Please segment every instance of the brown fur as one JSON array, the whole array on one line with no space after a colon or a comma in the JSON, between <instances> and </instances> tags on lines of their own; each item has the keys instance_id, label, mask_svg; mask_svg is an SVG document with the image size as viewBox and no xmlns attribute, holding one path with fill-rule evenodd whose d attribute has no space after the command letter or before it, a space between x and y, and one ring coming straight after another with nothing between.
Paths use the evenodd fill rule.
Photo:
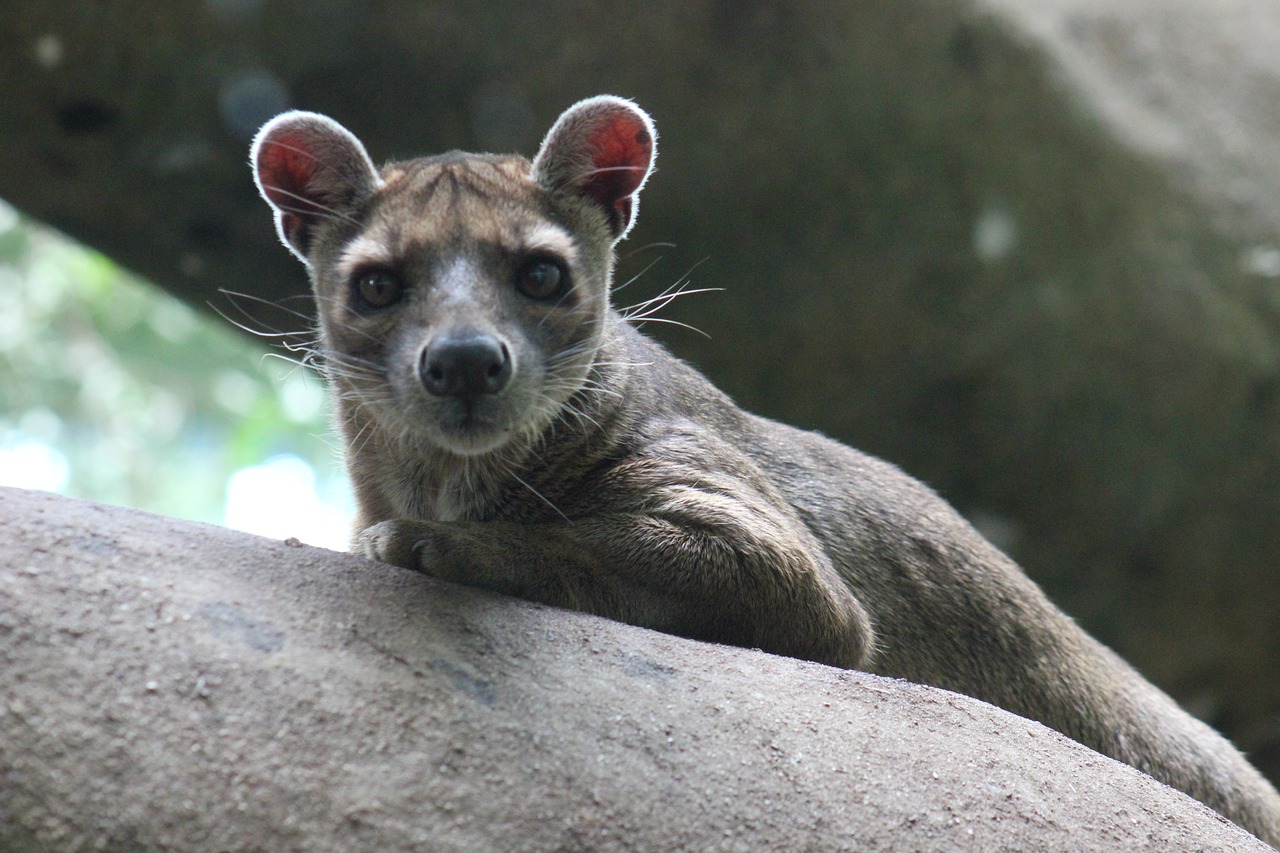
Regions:
<instances>
[{"instance_id":1,"label":"brown fur","mask_svg":"<svg viewBox=\"0 0 1280 853\"><path fill-rule=\"evenodd\" d=\"M652 167L654 136L647 117L630 102L604 97L577 104L556 124L536 159L453 154L401 163L376 172L354 138L323 117L290 113L265 126L253 150L260 188L275 208L282 237L311 270L319 310L322 351L334 390L358 504L356 551L443 578L704 640L734 644L917 681L965 693L1037 720L1198 798L1274 845L1280 841L1280 796L1223 738L1190 716L1052 605L1033 582L929 489L892 466L836 442L745 413L699 374L629 326L608 304L614 245L633 222L638 191ZM418 367L428 340L462 326L493 336L512 352L513 379L500 393L440 398L424 391ZM529 300L511 285L525 262L552 255L571 278L572 288L556 301ZM389 269L406 288L402 302L371 312L353 303L352 280L368 269Z\"/></svg>"}]
</instances>

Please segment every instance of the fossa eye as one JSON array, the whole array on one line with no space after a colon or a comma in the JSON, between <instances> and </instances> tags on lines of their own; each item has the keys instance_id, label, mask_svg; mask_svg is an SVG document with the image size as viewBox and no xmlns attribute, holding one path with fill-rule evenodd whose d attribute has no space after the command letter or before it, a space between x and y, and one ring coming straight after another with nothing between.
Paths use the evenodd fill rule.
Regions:
<instances>
[{"instance_id":1,"label":"fossa eye","mask_svg":"<svg viewBox=\"0 0 1280 853\"><path fill-rule=\"evenodd\" d=\"M386 308L401 300L404 293L404 287L400 279L392 273L384 270L368 270L358 274L353 281L353 289L358 305L367 310Z\"/></svg>"},{"instance_id":2,"label":"fossa eye","mask_svg":"<svg viewBox=\"0 0 1280 853\"><path fill-rule=\"evenodd\" d=\"M535 258L525 263L516 273L515 286L524 296L537 300L546 300L556 298L567 292L569 284L569 274L560 263L546 258Z\"/></svg>"}]
</instances>

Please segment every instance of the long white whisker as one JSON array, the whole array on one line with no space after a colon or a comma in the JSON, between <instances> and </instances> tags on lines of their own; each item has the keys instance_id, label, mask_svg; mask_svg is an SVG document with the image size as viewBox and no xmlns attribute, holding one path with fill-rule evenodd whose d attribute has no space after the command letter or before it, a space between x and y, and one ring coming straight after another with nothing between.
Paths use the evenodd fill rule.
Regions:
<instances>
[{"instance_id":1,"label":"long white whisker","mask_svg":"<svg viewBox=\"0 0 1280 853\"><path fill-rule=\"evenodd\" d=\"M568 523L573 524L572 520L566 515L553 503L512 471L508 475L549 507Z\"/></svg>"},{"instance_id":2,"label":"long white whisker","mask_svg":"<svg viewBox=\"0 0 1280 853\"><path fill-rule=\"evenodd\" d=\"M243 313L248 313L235 301L239 299L249 300L283 310L305 321L310 322L312 316L296 309L286 307L283 303L292 300L305 300L309 303L313 298L311 294L296 294L285 297L279 300L273 300L254 294L236 291L225 288L218 288L218 292L224 296Z\"/></svg>"},{"instance_id":3,"label":"long white whisker","mask_svg":"<svg viewBox=\"0 0 1280 853\"><path fill-rule=\"evenodd\" d=\"M663 323L684 328L696 333L710 340L712 339L710 335L698 328L687 323L670 319L650 317L646 317L637 321L637 325L642 325L646 323Z\"/></svg>"},{"instance_id":4,"label":"long white whisker","mask_svg":"<svg viewBox=\"0 0 1280 853\"><path fill-rule=\"evenodd\" d=\"M578 177L579 179L586 178L609 172L645 172L648 167L621 165L623 166L600 167L583 172Z\"/></svg>"},{"instance_id":5,"label":"long white whisker","mask_svg":"<svg viewBox=\"0 0 1280 853\"><path fill-rule=\"evenodd\" d=\"M664 259L660 256L650 262L637 273L626 281L619 285L612 287L610 293L613 295L618 293L636 281L662 260Z\"/></svg>"},{"instance_id":6,"label":"long white whisker","mask_svg":"<svg viewBox=\"0 0 1280 853\"><path fill-rule=\"evenodd\" d=\"M679 297L698 294L725 291L720 287L709 287L707 288L685 289L674 291L667 291L652 298L635 304L624 310L623 315L628 320L638 318L643 319L650 313L664 308Z\"/></svg>"},{"instance_id":7,"label":"long white whisker","mask_svg":"<svg viewBox=\"0 0 1280 853\"><path fill-rule=\"evenodd\" d=\"M619 260L625 260L642 252L652 250L658 248L673 249L677 247L677 244L666 242L653 242L636 247L619 256Z\"/></svg>"},{"instance_id":8,"label":"long white whisker","mask_svg":"<svg viewBox=\"0 0 1280 853\"><path fill-rule=\"evenodd\" d=\"M264 185L264 189L286 196L304 204L307 207L293 207L281 204L273 200L272 203L281 210L306 216L320 214L347 221L356 225L361 225L360 221L347 213L325 205L276 185Z\"/></svg>"}]
</instances>

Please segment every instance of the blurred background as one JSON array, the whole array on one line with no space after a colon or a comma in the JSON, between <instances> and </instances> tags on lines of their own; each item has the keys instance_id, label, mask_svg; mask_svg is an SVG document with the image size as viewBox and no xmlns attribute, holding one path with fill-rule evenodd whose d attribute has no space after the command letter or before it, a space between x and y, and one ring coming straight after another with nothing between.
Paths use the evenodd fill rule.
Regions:
<instances>
[{"instance_id":1,"label":"blurred background","mask_svg":"<svg viewBox=\"0 0 1280 853\"><path fill-rule=\"evenodd\" d=\"M108 259L39 224L25 222L8 204L0 206L0 485L44 490L228 526L277 538L296 537L310 543L345 551L353 505L340 462L340 449L327 427L325 390L320 378L260 341L247 340L227 321L192 307L132 275Z\"/></svg>"},{"instance_id":2,"label":"blurred background","mask_svg":"<svg viewBox=\"0 0 1280 853\"><path fill-rule=\"evenodd\" d=\"M661 150L636 229L622 248L620 305L643 301L689 273L693 286L724 289L676 301L662 313L708 334L655 325L651 330L753 411L825 432L895 462L937 489L1025 567L1065 609L1193 711L1230 735L1275 780L1280 776L1280 109L1280 0L1129 0L957 0L595 3L195 0L73 3L14 0L0 14L0 341L0 483L49 489L341 548L350 510L318 379L241 329L307 333L304 271L280 245L248 175L247 144L262 121L291 106L329 113L357 133L378 161L455 148L533 153L547 126L574 100L605 91L634 98L656 118Z\"/></svg>"}]
</instances>

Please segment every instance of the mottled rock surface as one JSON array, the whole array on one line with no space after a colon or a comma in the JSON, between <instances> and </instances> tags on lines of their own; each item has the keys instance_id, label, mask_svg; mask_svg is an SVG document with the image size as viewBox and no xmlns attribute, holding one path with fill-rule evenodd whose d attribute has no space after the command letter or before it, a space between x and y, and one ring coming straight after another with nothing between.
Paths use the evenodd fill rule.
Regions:
<instances>
[{"instance_id":1,"label":"mottled rock surface","mask_svg":"<svg viewBox=\"0 0 1280 853\"><path fill-rule=\"evenodd\" d=\"M713 646L450 585L350 556L132 511L0 488L0 850L158 850L856 850L1260 851L1269 849L1201 804L1032 722L958 694L738 649Z\"/></svg>"}]
</instances>

